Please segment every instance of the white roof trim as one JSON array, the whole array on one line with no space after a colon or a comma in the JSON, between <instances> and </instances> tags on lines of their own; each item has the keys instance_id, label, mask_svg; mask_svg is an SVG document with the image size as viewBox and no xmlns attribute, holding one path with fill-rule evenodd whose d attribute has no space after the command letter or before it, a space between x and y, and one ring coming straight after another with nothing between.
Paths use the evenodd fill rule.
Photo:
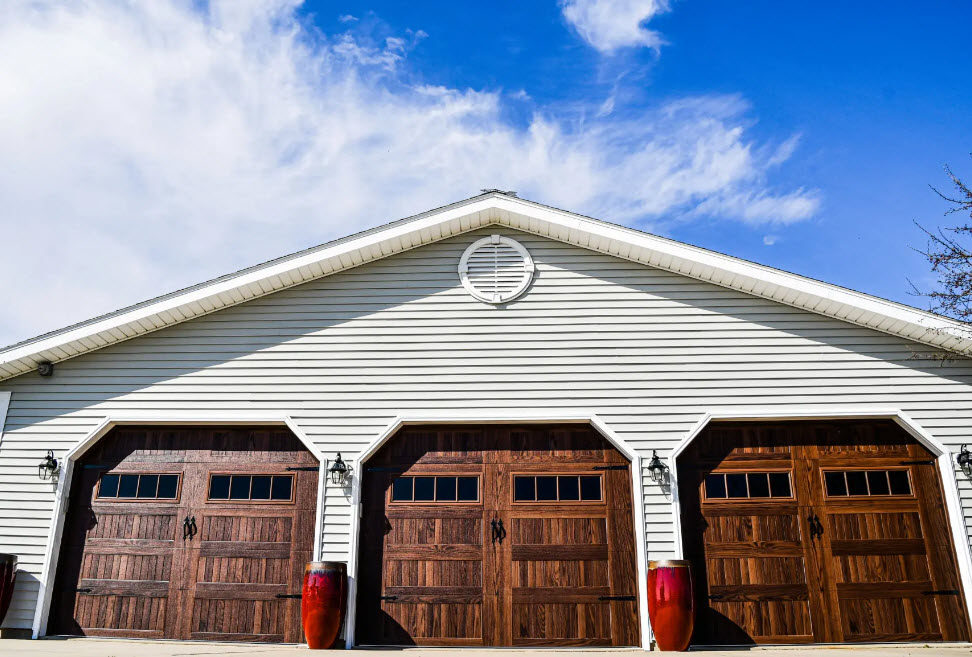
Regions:
<instances>
[{"instance_id":1,"label":"white roof trim","mask_svg":"<svg viewBox=\"0 0 972 657\"><path fill-rule=\"evenodd\" d=\"M540 235L712 283L950 351L972 355L972 329L964 323L893 302L693 246L520 199L492 192L262 265L24 342L0 351L0 380L32 371L41 361L57 362L305 282L488 225L499 225Z\"/></svg>"}]
</instances>

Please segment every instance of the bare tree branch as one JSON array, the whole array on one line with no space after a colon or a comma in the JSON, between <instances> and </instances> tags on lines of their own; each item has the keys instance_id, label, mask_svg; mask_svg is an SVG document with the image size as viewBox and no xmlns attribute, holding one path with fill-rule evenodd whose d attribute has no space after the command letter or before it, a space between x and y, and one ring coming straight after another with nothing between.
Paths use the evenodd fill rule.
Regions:
<instances>
[{"instance_id":1,"label":"bare tree branch","mask_svg":"<svg viewBox=\"0 0 972 657\"><path fill-rule=\"evenodd\" d=\"M928 298L933 311L965 321L972 321L972 249L963 242L972 236L972 221L950 227L940 227L932 231L917 223L918 228L926 235L925 249L914 249L925 257L931 266L931 271L938 274L938 290L922 291L909 280L913 293ZM945 216L958 212L968 212L972 220L972 189L962 182L946 164L944 170L958 193L955 197L944 194L935 187L931 187L934 192L951 206L945 211Z\"/></svg>"}]
</instances>

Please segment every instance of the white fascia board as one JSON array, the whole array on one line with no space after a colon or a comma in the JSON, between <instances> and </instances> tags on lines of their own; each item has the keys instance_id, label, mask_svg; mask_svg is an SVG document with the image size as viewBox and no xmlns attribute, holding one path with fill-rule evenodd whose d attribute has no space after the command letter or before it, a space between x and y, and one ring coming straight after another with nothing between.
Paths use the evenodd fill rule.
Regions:
<instances>
[{"instance_id":1,"label":"white fascia board","mask_svg":"<svg viewBox=\"0 0 972 657\"><path fill-rule=\"evenodd\" d=\"M420 246L419 235L433 226L487 211L494 205L488 197L478 201L453 208L379 231L323 249L252 271L176 296L89 324L58 334L37 342L28 343L1 354L3 364L12 364L22 360L25 366L17 369L27 371L45 358L56 361L89 351L89 349L74 349L74 353L51 357L44 354L104 332L111 332L121 326L142 325L135 335L157 329L146 326L149 317L177 310L183 315L187 315L183 308L238 290L250 287L250 299L277 291L269 285L265 288L260 283L301 269L333 258L337 261L357 251L369 252L373 246L389 243L397 244L385 255L389 255ZM189 314L189 319L230 305L221 301L209 310L202 308ZM346 265L326 272L330 273L361 264L361 258L355 258ZM474 229L487 222L478 216L474 224L462 230Z\"/></svg>"},{"instance_id":2,"label":"white fascia board","mask_svg":"<svg viewBox=\"0 0 972 657\"><path fill-rule=\"evenodd\" d=\"M960 322L861 293L736 258L607 223L503 196L493 201L511 212L532 214L550 223L563 225L573 234L596 234L643 249L644 253L633 259L652 266L701 279L752 294L758 281L767 289L777 288L772 295L757 294L780 303L784 297L799 299L799 303L782 301L827 316L836 316L854 308L861 314L853 323L876 329L882 323L902 322L910 327L925 329L926 334L909 338L965 352L972 352L972 328ZM691 272L710 272L707 276ZM892 332L898 334L911 331L902 330Z\"/></svg>"},{"instance_id":3,"label":"white fascia board","mask_svg":"<svg viewBox=\"0 0 972 657\"><path fill-rule=\"evenodd\" d=\"M941 348L963 353L972 353L972 330L966 324L885 300L685 244L501 194L492 194L372 231L352 239L268 265L81 326L0 353L0 379L27 373L43 360L59 361L109 345L320 277L493 223L556 239L757 296Z\"/></svg>"}]
</instances>

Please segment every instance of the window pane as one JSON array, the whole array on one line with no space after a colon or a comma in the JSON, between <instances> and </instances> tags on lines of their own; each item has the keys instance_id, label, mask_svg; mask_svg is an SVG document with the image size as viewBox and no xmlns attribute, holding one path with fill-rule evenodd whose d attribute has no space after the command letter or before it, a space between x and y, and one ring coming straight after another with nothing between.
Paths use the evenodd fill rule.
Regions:
<instances>
[{"instance_id":1,"label":"window pane","mask_svg":"<svg viewBox=\"0 0 972 657\"><path fill-rule=\"evenodd\" d=\"M535 501L535 478L527 476L519 476L514 478L514 501Z\"/></svg>"},{"instance_id":2,"label":"window pane","mask_svg":"<svg viewBox=\"0 0 972 657\"><path fill-rule=\"evenodd\" d=\"M252 483L250 499L255 500L270 500L271 476L267 475L252 476Z\"/></svg>"},{"instance_id":3,"label":"window pane","mask_svg":"<svg viewBox=\"0 0 972 657\"><path fill-rule=\"evenodd\" d=\"M168 474L166 475L160 475L158 485L158 499L174 499L177 497L179 476L172 474Z\"/></svg>"},{"instance_id":4,"label":"window pane","mask_svg":"<svg viewBox=\"0 0 972 657\"><path fill-rule=\"evenodd\" d=\"M723 474L707 474L705 481L705 492L707 498L715 499L726 498L726 491L725 478Z\"/></svg>"},{"instance_id":5,"label":"window pane","mask_svg":"<svg viewBox=\"0 0 972 657\"><path fill-rule=\"evenodd\" d=\"M393 481L392 496L392 501L412 501L413 497L413 482L411 477L398 477Z\"/></svg>"},{"instance_id":6,"label":"window pane","mask_svg":"<svg viewBox=\"0 0 972 657\"><path fill-rule=\"evenodd\" d=\"M99 492L99 497L107 497L112 498L117 496L119 484L119 476L114 474L106 474L102 476Z\"/></svg>"},{"instance_id":7,"label":"window pane","mask_svg":"<svg viewBox=\"0 0 972 657\"><path fill-rule=\"evenodd\" d=\"M727 497L731 498L747 498L747 490L746 475L736 473L734 474L726 474Z\"/></svg>"},{"instance_id":8,"label":"window pane","mask_svg":"<svg viewBox=\"0 0 972 657\"><path fill-rule=\"evenodd\" d=\"M137 493L137 498L148 498L153 499L157 496L158 480L158 475L140 475Z\"/></svg>"},{"instance_id":9,"label":"window pane","mask_svg":"<svg viewBox=\"0 0 972 657\"><path fill-rule=\"evenodd\" d=\"M872 495L890 495L890 491L887 476L887 471L868 471L867 476L871 496Z\"/></svg>"},{"instance_id":10,"label":"window pane","mask_svg":"<svg viewBox=\"0 0 972 657\"><path fill-rule=\"evenodd\" d=\"M580 487L581 499L584 501L597 501L601 500L601 478L598 476L580 476Z\"/></svg>"},{"instance_id":11,"label":"window pane","mask_svg":"<svg viewBox=\"0 0 972 657\"><path fill-rule=\"evenodd\" d=\"M224 500L229 498L230 480L230 475L212 475L210 480L209 499L218 500Z\"/></svg>"},{"instance_id":12,"label":"window pane","mask_svg":"<svg viewBox=\"0 0 972 657\"><path fill-rule=\"evenodd\" d=\"M903 470L893 470L888 472L891 494L896 495L911 495L911 489L908 474L908 472Z\"/></svg>"},{"instance_id":13,"label":"window pane","mask_svg":"<svg viewBox=\"0 0 972 657\"><path fill-rule=\"evenodd\" d=\"M769 486L767 473L748 473L749 494L751 498L764 498L769 497Z\"/></svg>"},{"instance_id":14,"label":"window pane","mask_svg":"<svg viewBox=\"0 0 972 657\"><path fill-rule=\"evenodd\" d=\"M770 488L772 497L792 497L789 473L783 472L769 473Z\"/></svg>"},{"instance_id":15,"label":"window pane","mask_svg":"<svg viewBox=\"0 0 972 657\"><path fill-rule=\"evenodd\" d=\"M579 480L578 476L558 476L559 495L559 499L563 501L576 501L580 499Z\"/></svg>"},{"instance_id":16,"label":"window pane","mask_svg":"<svg viewBox=\"0 0 972 657\"><path fill-rule=\"evenodd\" d=\"M556 477L552 476L538 476L536 479L537 501L555 501L557 498L557 488Z\"/></svg>"},{"instance_id":17,"label":"window pane","mask_svg":"<svg viewBox=\"0 0 972 657\"><path fill-rule=\"evenodd\" d=\"M865 471L847 471L846 476L849 495L867 495L868 491Z\"/></svg>"},{"instance_id":18,"label":"window pane","mask_svg":"<svg viewBox=\"0 0 972 657\"><path fill-rule=\"evenodd\" d=\"M414 477L414 501L434 501L434 477Z\"/></svg>"},{"instance_id":19,"label":"window pane","mask_svg":"<svg viewBox=\"0 0 972 657\"><path fill-rule=\"evenodd\" d=\"M457 477L457 501L478 501L478 477Z\"/></svg>"},{"instance_id":20,"label":"window pane","mask_svg":"<svg viewBox=\"0 0 972 657\"><path fill-rule=\"evenodd\" d=\"M436 501L456 501L456 477L436 477Z\"/></svg>"},{"instance_id":21,"label":"window pane","mask_svg":"<svg viewBox=\"0 0 972 657\"><path fill-rule=\"evenodd\" d=\"M251 477L244 475L234 475L232 478L230 492L230 499L237 500L249 500L250 492Z\"/></svg>"},{"instance_id":22,"label":"window pane","mask_svg":"<svg viewBox=\"0 0 972 657\"><path fill-rule=\"evenodd\" d=\"M274 476L272 482L271 499L276 500L291 500L292 494L293 476L286 475L288 476Z\"/></svg>"},{"instance_id":23,"label":"window pane","mask_svg":"<svg viewBox=\"0 0 972 657\"><path fill-rule=\"evenodd\" d=\"M847 488L843 472L831 472L825 472L825 482L828 496L836 497L837 496L847 496Z\"/></svg>"},{"instance_id":24,"label":"window pane","mask_svg":"<svg viewBox=\"0 0 972 657\"><path fill-rule=\"evenodd\" d=\"M137 493L138 475L133 475L128 474L120 476L119 492L118 496L121 498L135 498Z\"/></svg>"}]
</instances>

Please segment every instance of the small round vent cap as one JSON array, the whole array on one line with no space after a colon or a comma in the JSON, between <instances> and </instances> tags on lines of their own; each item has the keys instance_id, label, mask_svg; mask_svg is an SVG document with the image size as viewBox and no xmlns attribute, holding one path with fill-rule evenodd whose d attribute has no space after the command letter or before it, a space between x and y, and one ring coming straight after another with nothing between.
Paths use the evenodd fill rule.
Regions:
<instances>
[{"instance_id":1,"label":"small round vent cap","mask_svg":"<svg viewBox=\"0 0 972 657\"><path fill-rule=\"evenodd\" d=\"M462 284L471 295L481 301L494 304L504 303L512 300L524 293L532 280L535 269L533 261L527 250L515 240L499 235L492 235L475 242L469 246L463 254L459 266L459 272Z\"/></svg>"}]
</instances>

